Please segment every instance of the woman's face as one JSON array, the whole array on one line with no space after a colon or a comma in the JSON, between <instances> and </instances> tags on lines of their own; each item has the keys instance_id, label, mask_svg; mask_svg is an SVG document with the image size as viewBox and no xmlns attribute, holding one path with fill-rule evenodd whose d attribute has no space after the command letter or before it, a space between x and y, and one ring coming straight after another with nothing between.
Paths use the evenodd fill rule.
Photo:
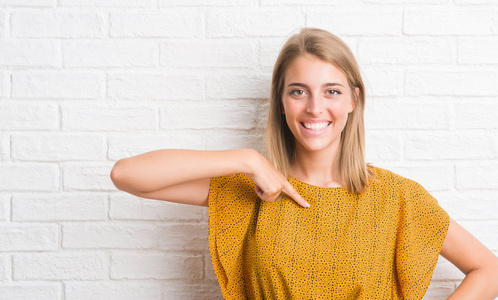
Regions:
<instances>
[{"instance_id":1,"label":"woman's face","mask_svg":"<svg viewBox=\"0 0 498 300\"><path fill-rule=\"evenodd\" d=\"M325 151L332 155L339 147L341 133L345 126L349 113L353 111L354 105L351 89L345 76L337 67L310 54L306 54L295 59L286 70L282 100L286 121L295 138L297 150L312 152Z\"/></svg>"}]
</instances>

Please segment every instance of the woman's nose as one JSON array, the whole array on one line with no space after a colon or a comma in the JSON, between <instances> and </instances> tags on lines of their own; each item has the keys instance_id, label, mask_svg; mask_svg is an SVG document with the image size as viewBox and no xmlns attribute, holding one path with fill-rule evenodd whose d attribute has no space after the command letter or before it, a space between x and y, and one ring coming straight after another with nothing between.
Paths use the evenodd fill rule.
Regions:
<instances>
[{"instance_id":1,"label":"woman's nose","mask_svg":"<svg viewBox=\"0 0 498 300\"><path fill-rule=\"evenodd\" d=\"M308 99L308 104L306 110L306 112L314 115L319 115L323 112L324 108L324 105L322 97L318 94L312 94Z\"/></svg>"}]
</instances>

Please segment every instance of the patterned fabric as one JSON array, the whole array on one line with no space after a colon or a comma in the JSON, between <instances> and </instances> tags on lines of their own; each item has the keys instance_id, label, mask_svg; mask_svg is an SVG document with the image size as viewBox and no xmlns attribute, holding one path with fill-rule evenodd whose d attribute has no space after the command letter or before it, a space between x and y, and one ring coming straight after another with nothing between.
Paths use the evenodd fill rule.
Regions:
<instances>
[{"instance_id":1,"label":"patterned fabric","mask_svg":"<svg viewBox=\"0 0 498 300\"><path fill-rule=\"evenodd\" d=\"M255 193L253 181L246 174L235 174L211 179L209 195L209 243L212 263L225 299L421 299L427 289L449 226L449 216L426 190L416 182L379 168L373 168L375 175L367 192L360 195L351 194L341 187L327 188L310 185L289 176L289 182L310 204L311 208L301 208L287 195L280 201L272 203L261 201Z\"/></svg>"}]
</instances>

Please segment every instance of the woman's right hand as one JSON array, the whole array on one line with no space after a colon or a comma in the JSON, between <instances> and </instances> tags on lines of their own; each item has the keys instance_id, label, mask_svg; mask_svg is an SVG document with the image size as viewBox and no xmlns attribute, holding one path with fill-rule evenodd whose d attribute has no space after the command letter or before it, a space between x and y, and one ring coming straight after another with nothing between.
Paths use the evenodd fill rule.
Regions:
<instances>
[{"instance_id":1,"label":"woman's right hand","mask_svg":"<svg viewBox=\"0 0 498 300\"><path fill-rule=\"evenodd\" d=\"M282 173L281 173L265 158L257 152L255 161L252 165L251 171L246 174L252 179L255 184L255 192L263 201L274 202L278 200L282 192L288 195L299 205L306 208L311 206L299 194L287 180Z\"/></svg>"}]
</instances>

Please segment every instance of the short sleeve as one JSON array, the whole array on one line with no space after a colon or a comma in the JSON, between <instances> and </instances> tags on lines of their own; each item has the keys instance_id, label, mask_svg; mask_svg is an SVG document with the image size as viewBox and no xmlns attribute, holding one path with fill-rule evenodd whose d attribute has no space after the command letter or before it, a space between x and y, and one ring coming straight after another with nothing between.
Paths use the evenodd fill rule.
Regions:
<instances>
[{"instance_id":1,"label":"short sleeve","mask_svg":"<svg viewBox=\"0 0 498 300\"><path fill-rule=\"evenodd\" d=\"M398 293L405 299L422 299L430 283L449 225L449 215L441 208L436 199L429 194L421 185L411 180L403 179L400 183L400 206L396 247L396 272Z\"/></svg>"},{"instance_id":2,"label":"short sleeve","mask_svg":"<svg viewBox=\"0 0 498 300\"><path fill-rule=\"evenodd\" d=\"M244 299L245 296L244 275L242 267L244 264L244 252L247 236L253 225L257 216L257 209L259 205L258 197L254 190L254 184L250 178L244 174L234 174L230 175L211 178L208 200L209 206L209 247L213 268L217 276L224 299Z\"/></svg>"}]
</instances>

